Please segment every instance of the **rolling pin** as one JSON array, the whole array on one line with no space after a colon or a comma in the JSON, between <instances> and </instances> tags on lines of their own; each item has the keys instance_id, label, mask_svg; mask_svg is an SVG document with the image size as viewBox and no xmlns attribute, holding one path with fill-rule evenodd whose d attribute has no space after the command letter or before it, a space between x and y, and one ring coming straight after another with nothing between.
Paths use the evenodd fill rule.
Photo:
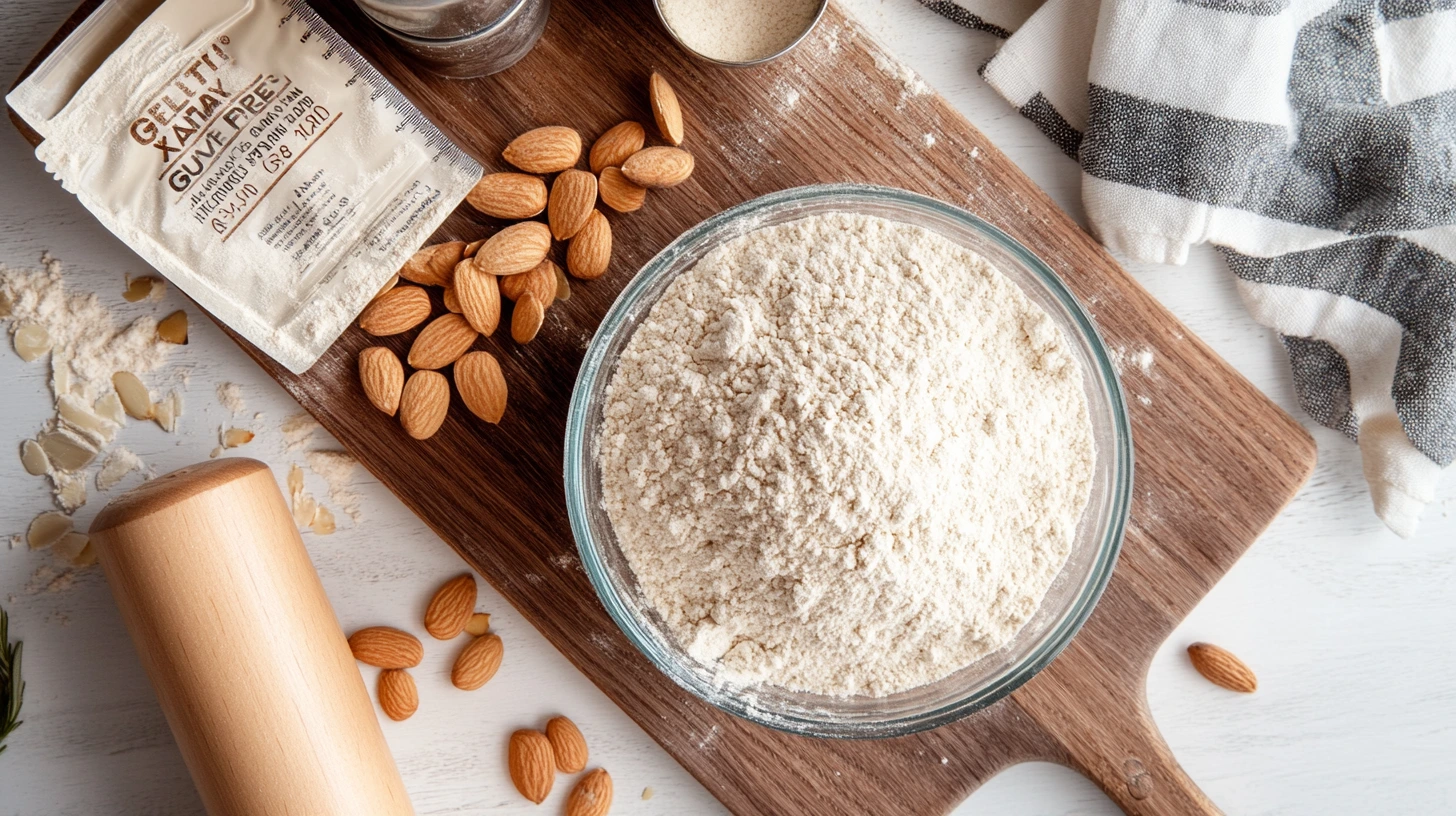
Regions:
<instances>
[{"instance_id":1,"label":"rolling pin","mask_svg":"<svg viewBox=\"0 0 1456 816\"><path fill-rule=\"evenodd\" d=\"M413 810L354 659L270 468L254 459L232 458L191 466L154 479L109 503L97 517L89 533L124 621L209 815L217 816L412 816Z\"/></svg>"}]
</instances>

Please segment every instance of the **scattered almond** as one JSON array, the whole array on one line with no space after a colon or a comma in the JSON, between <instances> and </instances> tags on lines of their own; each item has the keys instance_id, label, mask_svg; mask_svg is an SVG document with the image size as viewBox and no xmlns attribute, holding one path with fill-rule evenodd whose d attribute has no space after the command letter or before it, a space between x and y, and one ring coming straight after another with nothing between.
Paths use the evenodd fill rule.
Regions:
<instances>
[{"instance_id":1,"label":"scattered almond","mask_svg":"<svg viewBox=\"0 0 1456 816\"><path fill-rule=\"evenodd\" d=\"M38 515L33 519L28 528L26 539L28 547L32 550L43 549L50 547L72 530L73 526L72 518L59 512L49 511Z\"/></svg>"},{"instance_id":2,"label":"scattered almond","mask_svg":"<svg viewBox=\"0 0 1456 816\"><path fill-rule=\"evenodd\" d=\"M415 339L408 354L407 362L412 368L431 370L441 368L452 363L465 353L475 341L477 333L463 315L448 313L438 317L427 325Z\"/></svg>"},{"instance_id":3,"label":"scattered almond","mask_svg":"<svg viewBox=\"0 0 1456 816\"><path fill-rule=\"evenodd\" d=\"M460 302L461 312L473 328L482 335L491 336L499 324L501 308L500 279L472 266L457 271L454 289L456 296Z\"/></svg>"},{"instance_id":4,"label":"scattered almond","mask_svg":"<svg viewBox=\"0 0 1456 816\"><path fill-rule=\"evenodd\" d=\"M473 636L478 637L485 634L489 631L491 616L487 613L473 613L465 627L465 632Z\"/></svg>"},{"instance_id":5,"label":"scattered almond","mask_svg":"<svg viewBox=\"0 0 1456 816\"><path fill-rule=\"evenodd\" d=\"M443 290L442 301L447 311L457 314L461 314L463 310L460 304L458 296L452 282L452 286ZM462 267L469 269L471 265L468 259L463 261L457 266L456 279L459 275L459 271Z\"/></svg>"},{"instance_id":6,"label":"scattered almond","mask_svg":"<svg viewBox=\"0 0 1456 816\"><path fill-rule=\"evenodd\" d=\"M548 210L548 221L553 237L560 241L568 239L576 234L592 211L597 197L597 178L585 170L569 169L558 175L552 185Z\"/></svg>"},{"instance_id":7,"label":"scattered almond","mask_svg":"<svg viewBox=\"0 0 1456 816\"><path fill-rule=\"evenodd\" d=\"M522 796L539 805L549 794L554 782L554 762L551 746L545 735L538 731L522 729L513 733L510 738L508 752L508 770L513 783Z\"/></svg>"},{"instance_id":8,"label":"scattered almond","mask_svg":"<svg viewBox=\"0 0 1456 816\"><path fill-rule=\"evenodd\" d=\"M35 476L45 475L50 469L48 457L44 450L35 440L27 439L21 443L21 459L24 470L30 475Z\"/></svg>"},{"instance_id":9,"label":"scattered almond","mask_svg":"<svg viewBox=\"0 0 1456 816\"><path fill-rule=\"evenodd\" d=\"M599 173L607 167L620 166L629 156L643 148L645 141L645 130L642 125L634 121L624 121L613 127L601 135L592 146L589 155L589 165L593 173Z\"/></svg>"},{"instance_id":10,"label":"scattered almond","mask_svg":"<svg viewBox=\"0 0 1456 816\"><path fill-rule=\"evenodd\" d=\"M581 153L581 140L579 134L571 128L558 126L548 126L534 129L522 134L509 143L503 152L505 160L516 167L529 173L549 174L559 172L575 165Z\"/></svg>"},{"instance_id":11,"label":"scattered almond","mask_svg":"<svg viewBox=\"0 0 1456 816\"><path fill-rule=\"evenodd\" d=\"M518 301L523 294L529 292L535 296L538 302L547 305L554 301L557 289L556 274L557 264L548 258L544 260L529 272L519 275L499 279L499 286L501 295L513 301Z\"/></svg>"},{"instance_id":12,"label":"scattered almond","mask_svg":"<svg viewBox=\"0 0 1456 816\"><path fill-rule=\"evenodd\" d=\"M223 432L221 440L222 447L228 449L235 448L250 442L255 438L255 433L247 429L235 428L230 428Z\"/></svg>"},{"instance_id":13,"label":"scattered almond","mask_svg":"<svg viewBox=\"0 0 1456 816\"><path fill-rule=\"evenodd\" d=\"M169 315L159 322L157 328L158 336L162 341L177 345L186 345L188 341L188 320L186 312L182 310L178 310Z\"/></svg>"},{"instance_id":14,"label":"scattered almond","mask_svg":"<svg viewBox=\"0 0 1456 816\"><path fill-rule=\"evenodd\" d=\"M518 299L512 315L511 332L512 337L517 343L524 344L531 342L537 334L544 319L544 308L531 292L526 292Z\"/></svg>"},{"instance_id":15,"label":"scattered almond","mask_svg":"<svg viewBox=\"0 0 1456 816\"><path fill-rule=\"evenodd\" d=\"M548 226L542 222L526 221L506 227L488 239L471 260L475 269L491 275L506 276L527 272L541 262L550 250L552 237Z\"/></svg>"},{"instance_id":16,"label":"scattered almond","mask_svg":"<svg viewBox=\"0 0 1456 816\"><path fill-rule=\"evenodd\" d=\"M455 364L454 377L456 388L468 409L479 418L491 423L499 423L504 414L507 402L507 385L502 371L496 358L487 351L475 351L462 356Z\"/></svg>"},{"instance_id":17,"label":"scattered almond","mask_svg":"<svg viewBox=\"0 0 1456 816\"><path fill-rule=\"evenodd\" d=\"M597 768L582 777L571 791L567 800L565 811L566 816L605 816L609 812L613 796L613 785L610 776L605 769Z\"/></svg>"},{"instance_id":18,"label":"scattered almond","mask_svg":"<svg viewBox=\"0 0 1456 816\"><path fill-rule=\"evenodd\" d=\"M379 674L377 689L380 706L390 719L396 721L406 720L417 711L419 703L417 688L413 677L405 669L386 669Z\"/></svg>"},{"instance_id":19,"label":"scattered almond","mask_svg":"<svg viewBox=\"0 0 1456 816\"><path fill-rule=\"evenodd\" d=\"M640 186L650 188L666 188L674 186L686 180L693 173L694 161L691 154L677 147L656 146L643 149L629 158L620 169L627 179Z\"/></svg>"},{"instance_id":20,"label":"scattered almond","mask_svg":"<svg viewBox=\"0 0 1456 816\"><path fill-rule=\"evenodd\" d=\"M480 247L485 243L486 239L478 239L467 244L463 257L466 259L472 258L477 252Z\"/></svg>"},{"instance_id":21,"label":"scattered almond","mask_svg":"<svg viewBox=\"0 0 1456 816\"><path fill-rule=\"evenodd\" d=\"M112 383L127 415L140 420L152 419L154 412L154 407L148 390L136 375L126 371L113 373Z\"/></svg>"},{"instance_id":22,"label":"scattered almond","mask_svg":"<svg viewBox=\"0 0 1456 816\"><path fill-rule=\"evenodd\" d=\"M1252 693L1257 689L1257 679L1251 669L1232 653L1220 647L1211 644L1199 642L1189 646L1187 651L1191 662L1195 669L1208 680L1216 685L1235 692Z\"/></svg>"},{"instance_id":23,"label":"scattered almond","mask_svg":"<svg viewBox=\"0 0 1456 816\"><path fill-rule=\"evenodd\" d=\"M432 637L441 640L449 640L460 634L471 617L477 597L477 586L473 574L466 573L451 579L439 588L428 605L424 617L425 628Z\"/></svg>"},{"instance_id":24,"label":"scattered almond","mask_svg":"<svg viewBox=\"0 0 1456 816\"><path fill-rule=\"evenodd\" d=\"M404 374L403 367L395 352L388 348L376 346L361 350L358 360L359 375L362 387L371 404L388 415L393 416L397 413L404 384Z\"/></svg>"},{"instance_id":25,"label":"scattered almond","mask_svg":"<svg viewBox=\"0 0 1456 816\"><path fill-rule=\"evenodd\" d=\"M584 769L588 761L588 748L584 736L572 720L563 716L557 716L548 721L545 730L546 735L552 747L557 769L564 773L576 773Z\"/></svg>"},{"instance_id":26,"label":"scattered almond","mask_svg":"<svg viewBox=\"0 0 1456 816\"><path fill-rule=\"evenodd\" d=\"M573 276L587 280L599 278L606 272L609 265L612 251L612 238L611 227L605 216L598 209L593 211L586 223L569 244L567 256L567 269Z\"/></svg>"},{"instance_id":27,"label":"scattered almond","mask_svg":"<svg viewBox=\"0 0 1456 816\"><path fill-rule=\"evenodd\" d=\"M399 283L400 277L396 272L390 278L377 292L375 296L375 299L390 291Z\"/></svg>"},{"instance_id":28,"label":"scattered almond","mask_svg":"<svg viewBox=\"0 0 1456 816\"><path fill-rule=\"evenodd\" d=\"M566 301L570 299L571 295L571 290L569 282L565 273L558 264L553 263L552 268L556 281L555 300L560 301Z\"/></svg>"},{"instance_id":29,"label":"scattered almond","mask_svg":"<svg viewBox=\"0 0 1456 816\"><path fill-rule=\"evenodd\" d=\"M149 298L159 298L161 292L165 287L165 283L161 278L153 276L141 276L134 278L129 278L123 294L124 301L136 303Z\"/></svg>"},{"instance_id":30,"label":"scattered almond","mask_svg":"<svg viewBox=\"0 0 1456 816\"><path fill-rule=\"evenodd\" d=\"M13 342L15 350L24 362L32 362L51 350L53 342L48 330L43 324L28 322L19 326L14 333Z\"/></svg>"},{"instance_id":31,"label":"scattered almond","mask_svg":"<svg viewBox=\"0 0 1456 816\"><path fill-rule=\"evenodd\" d=\"M536 216L546 208L548 198L546 184L539 177L520 173L503 172L486 174L467 195L467 201L476 209L486 215L502 219L521 220ZM474 253L466 246L465 256L468 257Z\"/></svg>"},{"instance_id":32,"label":"scattered almond","mask_svg":"<svg viewBox=\"0 0 1456 816\"><path fill-rule=\"evenodd\" d=\"M448 286L454 267L463 257L466 243L459 241L452 241L425 247L416 252L401 268L398 274L403 278L419 284L430 286Z\"/></svg>"},{"instance_id":33,"label":"scattered almond","mask_svg":"<svg viewBox=\"0 0 1456 816\"><path fill-rule=\"evenodd\" d=\"M376 626L358 630L348 638L348 642L355 659L366 664L386 669L403 669L418 666L423 656L423 646L415 636L401 630L389 627Z\"/></svg>"},{"instance_id":34,"label":"scattered almond","mask_svg":"<svg viewBox=\"0 0 1456 816\"><path fill-rule=\"evenodd\" d=\"M449 384L445 377L437 371L421 370L413 373L406 381L401 394L399 417L404 430L414 439L422 440L433 436L443 423L449 408Z\"/></svg>"},{"instance_id":35,"label":"scattered almond","mask_svg":"<svg viewBox=\"0 0 1456 816\"><path fill-rule=\"evenodd\" d=\"M358 325L367 333L377 336L387 336L399 334L414 328L430 316L432 309L428 294L424 289L417 286L397 286L376 298L361 312Z\"/></svg>"},{"instance_id":36,"label":"scattered almond","mask_svg":"<svg viewBox=\"0 0 1456 816\"><path fill-rule=\"evenodd\" d=\"M451 681L458 688L469 691L478 689L485 685L499 669L503 658L503 643L499 636L492 633L488 633L472 640L461 652L452 668Z\"/></svg>"},{"instance_id":37,"label":"scattered almond","mask_svg":"<svg viewBox=\"0 0 1456 816\"><path fill-rule=\"evenodd\" d=\"M647 189L634 183L625 177L619 167L608 167L601 171L598 186L602 202L615 211L624 213L638 210L643 206L647 193Z\"/></svg>"},{"instance_id":38,"label":"scattered almond","mask_svg":"<svg viewBox=\"0 0 1456 816\"><path fill-rule=\"evenodd\" d=\"M661 74L655 72L650 76L649 87L650 101L656 123L661 135L674 146L681 146L684 135L684 131L681 107L674 91L669 83Z\"/></svg>"}]
</instances>

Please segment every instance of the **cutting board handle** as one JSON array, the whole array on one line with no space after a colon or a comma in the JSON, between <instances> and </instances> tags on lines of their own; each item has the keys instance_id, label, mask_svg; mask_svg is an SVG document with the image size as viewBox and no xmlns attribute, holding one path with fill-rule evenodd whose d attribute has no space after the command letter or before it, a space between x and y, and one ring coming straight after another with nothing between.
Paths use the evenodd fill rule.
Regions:
<instances>
[{"instance_id":1,"label":"cutting board handle","mask_svg":"<svg viewBox=\"0 0 1456 816\"><path fill-rule=\"evenodd\" d=\"M1063 740L1074 766L1096 784L1130 816L1221 816L1222 811L1210 801L1182 768L1154 724L1148 711L1145 697L1141 696L1127 706L1131 716L1111 716L1105 722L1091 725Z\"/></svg>"}]
</instances>

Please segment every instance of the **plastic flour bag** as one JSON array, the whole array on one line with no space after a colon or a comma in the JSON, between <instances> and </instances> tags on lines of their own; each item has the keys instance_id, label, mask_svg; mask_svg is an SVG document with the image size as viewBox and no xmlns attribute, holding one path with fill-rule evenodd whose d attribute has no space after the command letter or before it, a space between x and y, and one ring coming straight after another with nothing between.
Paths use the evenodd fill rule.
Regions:
<instances>
[{"instance_id":1,"label":"plastic flour bag","mask_svg":"<svg viewBox=\"0 0 1456 816\"><path fill-rule=\"evenodd\" d=\"M35 152L62 184L109 228L204 308L296 374L311 366L395 272L456 206L482 174L480 166L452 144L301 0L108 0L6 98L13 109L45 139Z\"/></svg>"}]
</instances>

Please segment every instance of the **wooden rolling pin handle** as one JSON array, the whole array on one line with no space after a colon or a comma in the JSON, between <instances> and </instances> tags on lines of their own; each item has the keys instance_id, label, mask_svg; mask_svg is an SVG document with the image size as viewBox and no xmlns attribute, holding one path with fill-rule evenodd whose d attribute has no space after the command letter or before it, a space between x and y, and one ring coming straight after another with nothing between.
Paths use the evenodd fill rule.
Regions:
<instances>
[{"instance_id":1,"label":"wooden rolling pin handle","mask_svg":"<svg viewBox=\"0 0 1456 816\"><path fill-rule=\"evenodd\" d=\"M251 459L223 459L179 470L146 483L107 505L91 526L91 537L124 621L210 816L412 816L412 809L358 669L271 470Z\"/></svg>"}]
</instances>

